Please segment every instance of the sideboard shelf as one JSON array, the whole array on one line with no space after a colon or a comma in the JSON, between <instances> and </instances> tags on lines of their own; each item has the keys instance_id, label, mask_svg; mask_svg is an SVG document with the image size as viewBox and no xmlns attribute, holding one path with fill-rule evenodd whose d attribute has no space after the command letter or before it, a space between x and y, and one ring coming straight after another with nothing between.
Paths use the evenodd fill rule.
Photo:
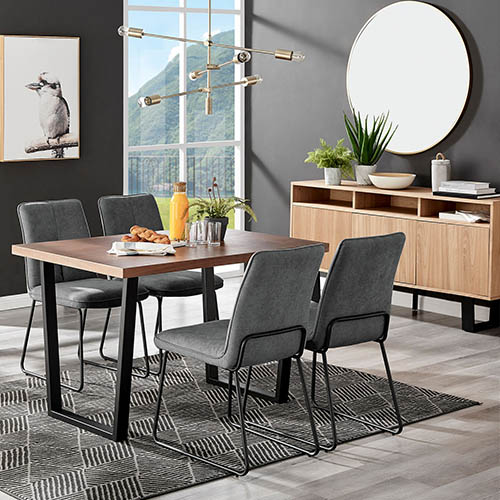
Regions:
<instances>
[{"instance_id":1,"label":"sideboard shelf","mask_svg":"<svg viewBox=\"0 0 500 500\"><path fill-rule=\"evenodd\" d=\"M321 270L327 272L339 242L346 238L390 233L400 231L406 233L406 242L396 276L396 286L419 294L434 293L459 300L466 299L489 303L495 301L495 308L500 302L500 199L488 199L478 200L449 197L434 196L429 188L413 187L403 190L384 190L371 186L360 186L353 182L344 182L339 186L326 186L323 180L293 182L291 186L291 210L290 233L294 237L324 241L330 243L330 250L323 259ZM440 219L439 212L456 210L479 210L490 215L490 223L473 223Z\"/></svg>"}]
</instances>

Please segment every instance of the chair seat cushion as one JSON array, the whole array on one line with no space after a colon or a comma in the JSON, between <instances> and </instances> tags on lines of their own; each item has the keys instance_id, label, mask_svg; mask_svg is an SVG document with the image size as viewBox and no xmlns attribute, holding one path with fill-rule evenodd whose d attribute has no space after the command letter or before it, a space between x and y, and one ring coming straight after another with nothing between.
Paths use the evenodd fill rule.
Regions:
<instances>
[{"instance_id":1,"label":"chair seat cushion","mask_svg":"<svg viewBox=\"0 0 500 500\"><path fill-rule=\"evenodd\" d=\"M194 358L214 365L223 367L222 362L223 356L225 352L227 333L230 320L219 320L172 329L160 332L155 337L155 344L159 349Z\"/></svg>"},{"instance_id":2,"label":"chair seat cushion","mask_svg":"<svg viewBox=\"0 0 500 500\"><path fill-rule=\"evenodd\" d=\"M109 308L120 307L122 298L122 280L111 280L100 278L90 278L86 279L56 283L56 304L72 308L85 309ZM42 302L42 293L41 286L36 286L29 292L31 299ZM143 300L147 298L148 292L143 286L139 285L138 294L138 300Z\"/></svg>"},{"instance_id":3,"label":"chair seat cushion","mask_svg":"<svg viewBox=\"0 0 500 500\"><path fill-rule=\"evenodd\" d=\"M148 290L152 295L165 297L172 296L174 297L199 295L203 293L202 280L202 276L201 272L191 271L179 271L175 272L146 276L140 278L140 284ZM215 274L215 289L219 289L223 287L223 279Z\"/></svg>"}]
</instances>

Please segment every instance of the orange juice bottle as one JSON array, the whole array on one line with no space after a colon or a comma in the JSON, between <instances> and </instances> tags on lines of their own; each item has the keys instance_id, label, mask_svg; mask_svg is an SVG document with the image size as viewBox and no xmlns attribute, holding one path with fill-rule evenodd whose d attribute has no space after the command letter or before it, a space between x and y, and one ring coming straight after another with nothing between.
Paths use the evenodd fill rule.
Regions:
<instances>
[{"instance_id":1,"label":"orange juice bottle","mask_svg":"<svg viewBox=\"0 0 500 500\"><path fill-rule=\"evenodd\" d=\"M186 192L186 182L176 182L174 185L174 193L170 203L170 221L169 234L171 240L181 240L183 237L185 224L188 217L188 213L189 203Z\"/></svg>"}]
</instances>

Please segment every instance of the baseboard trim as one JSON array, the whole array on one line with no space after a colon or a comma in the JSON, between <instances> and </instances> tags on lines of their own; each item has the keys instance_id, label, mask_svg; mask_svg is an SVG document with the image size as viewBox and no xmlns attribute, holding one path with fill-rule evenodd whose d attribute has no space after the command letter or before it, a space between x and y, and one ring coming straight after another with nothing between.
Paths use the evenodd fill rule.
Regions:
<instances>
[{"instance_id":1,"label":"baseboard trim","mask_svg":"<svg viewBox=\"0 0 500 500\"><path fill-rule=\"evenodd\" d=\"M0 311L3 311L28 307L32 304L28 294L24 293L25 294L20 294L0 297Z\"/></svg>"}]
</instances>

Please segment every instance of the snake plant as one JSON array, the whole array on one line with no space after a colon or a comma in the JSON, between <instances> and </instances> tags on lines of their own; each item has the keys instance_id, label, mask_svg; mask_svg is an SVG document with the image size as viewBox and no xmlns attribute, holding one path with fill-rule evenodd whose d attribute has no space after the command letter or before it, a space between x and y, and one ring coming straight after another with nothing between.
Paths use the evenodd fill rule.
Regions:
<instances>
[{"instance_id":1,"label":"snake plant","mask_svg":"<svg viewBox=\"0 0 500 500\"><path fill-rule=\"evenodd\" d=\"M370 129L367 115L363 120L360 113L353 110L353 124L344 112L344 117L345 127L351 143L353 153L359 165L375 165L378 161L387 147L398 127L393 125L393 123L388 124L389 112L374 117Z\"/></svg>"}]
</instances>

